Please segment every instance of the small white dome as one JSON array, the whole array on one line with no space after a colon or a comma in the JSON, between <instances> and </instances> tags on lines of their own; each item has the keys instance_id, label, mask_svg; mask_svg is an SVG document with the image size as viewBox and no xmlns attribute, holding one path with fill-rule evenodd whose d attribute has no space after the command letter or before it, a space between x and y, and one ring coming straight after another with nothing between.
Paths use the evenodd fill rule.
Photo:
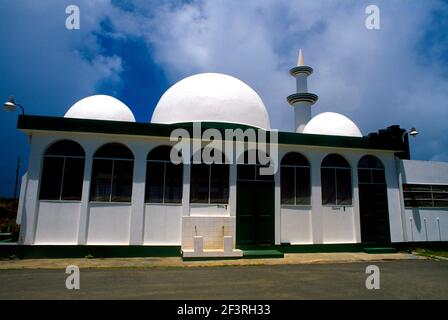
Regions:
<instances>
[{"instance_id":1,"label":"small white dome","mask_svg":"<svg viewBox=\"0 0 448 320\"><path fill-rule=\"evenodd\" d=\"M156 123L207 122L224 122L245 124L265 129L270 129L270 123L267 111L259 95L250 87L245 83L234 77L227 75L216 73L203 73L188 77L176 83L165 92L159 101L154 111L151 122Z\"/></svg>"},{"instance_id":2,"label":"small white dome","mask_svg":"<svg viewBox=\"0 0 448 320\"><path fill-rule=\"evenodd\" d=\"M88 119L105 120L122 121L135 122L135 117L129 108L119 100L113 97L106 95L94 95L82 99L77 102L68 110L64 116L66 118L75 118Z\"/></svg>"},{"instance_id":3,"label":"small white dome","mask_svg":"<svg viewBox=\"0 0 448 320\"><path fill-rule=\"evenodd\" d=\"M360 130L355 123L345 116L341 114L332 112L324 112L312 118L304 128L303 133L312 134L331 135L344 136L361 137L363 136Z\"/></svg>"}]
</instances>

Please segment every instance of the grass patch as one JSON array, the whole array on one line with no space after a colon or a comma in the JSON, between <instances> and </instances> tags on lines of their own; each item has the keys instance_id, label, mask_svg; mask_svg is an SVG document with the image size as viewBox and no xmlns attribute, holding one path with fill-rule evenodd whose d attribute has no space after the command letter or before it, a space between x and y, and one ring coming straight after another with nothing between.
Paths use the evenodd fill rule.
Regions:
<instances>
[{"instance_id":1,"label":"grass patch","mask_svg":"<svg viewBox=\"0 0 448 320\"><path fill-rule=\"evenodd\" d=\"M448 248L430 248L432 249L426 248L417 248L413 250L413 253L417 255L422 256L433 258L439 258L448 259Z\"/></svg>"}]
</instances>

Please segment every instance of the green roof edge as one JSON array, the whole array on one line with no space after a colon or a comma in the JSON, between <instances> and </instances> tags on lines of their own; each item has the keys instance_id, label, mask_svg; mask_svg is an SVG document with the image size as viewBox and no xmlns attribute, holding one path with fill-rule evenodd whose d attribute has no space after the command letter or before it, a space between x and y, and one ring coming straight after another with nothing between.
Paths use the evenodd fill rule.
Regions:
<instances>
[{"instance_id":1,"label":"green roof edge","mask_svg":"<svg viewBox=\"0 0 448 320\"><path fill-rule=\"evenodd\" d=\"M110 121L104 120L80 119L57 117L26 115L20 115L18 118L17 128L24 130L58 131L65 132L82 132L144 136L169 137L174 129L181 128L185 129L192 135L193 126L192 122L173 124L163 124L136 122ZM278 131L278 143L289 145L302 145L332 147L387 150L400 151L405 150L405 146L401 139L385 139L381 137L355 137L324 135L305 134L290 132L282 132ZM202 122L201 125L202 130L213 128L217 129L223 133L224 138L224 129L240 129L244 130L255 127L249 125L220 122Z\"/></svg>"}]
</instances>

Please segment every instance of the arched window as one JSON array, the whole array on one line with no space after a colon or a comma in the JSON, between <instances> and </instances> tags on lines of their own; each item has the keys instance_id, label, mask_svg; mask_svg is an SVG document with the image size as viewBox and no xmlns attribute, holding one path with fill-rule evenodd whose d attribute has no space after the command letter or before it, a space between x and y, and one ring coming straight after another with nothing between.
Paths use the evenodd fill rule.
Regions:
<instances>
[{"instance_id":1,"label":"arched window","mask_svg":"<svg viewBox=\"0 0 448 320\"><path fill-rule=\"evenodd\" d=\"M124 145L117 143L109 143L99 148L95 153L93 158L92 177L91 181L90 198L91 201L109 202L130 202L132 193L133 171L134 157L131 151Z\"/></svg>"},{"instance_id":2,"label":"arched window","mask_svg":"<svg viewBox=\"0 0 448 320\"><path fill-rule=\"evenodd\" d=\"M76 142L69 140L62 140L51 145L44 154L41 182L39 196L39 200L81 200L84 169L85 157L85 153L82 147Z\"/></svg>"},{"instance_id":3,"label":"arched window","mask_svg":"<svg viewBox=\"0 0 448 320\"><path fill-rule=\"evenodd\" d=\"M281 192L281 204L290 205L310 205L311 188L310 167L308 160L302 155L296 152L289 152L282 158L280 166Z\"/></svg>"},{"instance_id":4,"label":"arched window","mask_svg":"<svg viewBox=\"0 0 448 320\"><path fill-rule=\"evenodd\" d=\"M193 203L220 204L227 204L229 200L229 165L225 163L223 154L221 163L214 163L208 164L203 162L198 164L192 163L191 166L190 195L190 202ZM212 157L214 156L214 152L221 152L214 149L210 152ZM205 149L200 149L201 153Z\"/></svg>"},{"instance_id":5,"label":"arched window","mask_svg":"<svg viewBox=\"0 0 448 320\"><path fill-rule=\"evenodd\" d=\"M145 199L145 203L181 203L182 198L183 164L173 164L170 159L171 146L159 146L150 151L147 158L146 184Z\"/></svg>"},{"instance_id":6,"label":"arched window","mask_svg":"<svg viewBox=\"0 0 448 320\"><path fill-rule=\"evenodd\" d=\"M384 167L381 161L377 157L370 155L364 155L358 163L358 179L359 183L370 184L385 184L385 176Z\"/></svg>"},{"instance_id":7,"label":"arched window","mask_svg":"<svg viewBox=\"0 0 448 320\"><path fill-rule=\"evenodd\" d=\"M352 205L352 195L351 172L350 166L346 160L342 156L335 154L330 154L325 157L321 165L321 177L322 199L322 205Z\"/></svg>"}]
</instances>

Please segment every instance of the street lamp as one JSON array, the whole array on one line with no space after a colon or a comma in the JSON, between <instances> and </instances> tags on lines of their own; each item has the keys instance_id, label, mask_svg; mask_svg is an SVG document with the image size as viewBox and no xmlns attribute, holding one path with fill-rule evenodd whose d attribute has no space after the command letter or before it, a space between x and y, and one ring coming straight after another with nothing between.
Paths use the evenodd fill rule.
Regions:
<instances>
[{"instance_id":1,"label":"street lamp","mask_svg":"<svg viewBox=\"0 0 448 320\"><path fill-rule=\"evenodd\" d=\"M420 133L415 129L417 128L413 127L411 129L404 132L402 136L402 140L404 141L404 138L406 134L408 134L413 137L417 136Z\"/></svg>"},{"instance_id":2,"label":"street lamp","mask_svg":"<svg viewBox=\"0 0 448 320\"><path fill-rule=\"evenodd\" d=\"M15 102L13 96L9 96L8 100L4 103L3 108L4 106L4 111L9 112L13 112L17 110L17 106L21 109L22 115L25 115L24 109L22 105ZM16 176L14 188L14 198L17 202L17 189L19 177L20 161L20 157L18 157L16 172Z\"/></svg>"},{"instance_id":3,"label":"street lamp","mask_svg":"<svg viewBox=\"0 0 448 320\"><path fill-rule=\"evenodd\" d=\"M22 115L25 115L24 109L21 104L16 103L13 96L9 96L8 101L4 103L3 108L4 106L4 111L10 112L18 110L17 109L18 106L21 109L22 113Z\"/></svg>"}]
</instances>

